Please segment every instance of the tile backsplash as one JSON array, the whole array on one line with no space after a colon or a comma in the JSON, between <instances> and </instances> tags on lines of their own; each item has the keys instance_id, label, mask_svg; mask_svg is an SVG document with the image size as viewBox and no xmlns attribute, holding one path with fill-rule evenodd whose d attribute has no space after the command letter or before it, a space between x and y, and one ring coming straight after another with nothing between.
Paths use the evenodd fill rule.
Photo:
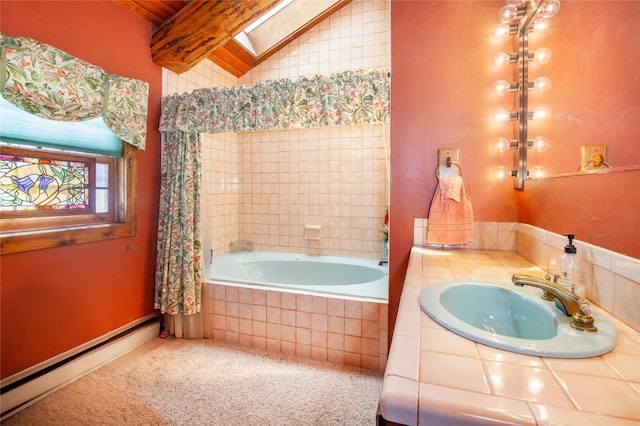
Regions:
<instances>
[{"instance_id":1,"label":"tile backsplash","mask_svg":"<svg viewBox=\"0 0 640 426\"><path fill-rule=\"evenodd\" d=\"M586 298L636 330L640 330L640 266L640 260L589 244L575 239L580 270L586 281ZM547 231L527 224L511 222L475 222L474 227L474 241L464 247L472 249L513 251L551 274L557 270L557 259L562 255L567 239L562 235ZM428 219L417 217L414 221L414 245L422 246L426 244L426 232Z\"/></svg>"}]
</instances>

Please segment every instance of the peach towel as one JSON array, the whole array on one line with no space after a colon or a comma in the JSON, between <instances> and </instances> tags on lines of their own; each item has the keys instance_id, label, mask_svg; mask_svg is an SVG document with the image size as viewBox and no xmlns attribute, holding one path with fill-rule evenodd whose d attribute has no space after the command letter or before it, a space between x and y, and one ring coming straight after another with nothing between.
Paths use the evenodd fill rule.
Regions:
<instances>
[{"instance_id":1,"label":"peach towel","mask_svg":"<svg viewBox=\"0 0 640 426\"><path fill-rule=\"evenodd\" d=\"M466 193L461 176L449 178L441 178L438 183L430 208L427 227L427 244L466 244L471 242L473 237L473 211L470 197Z\"/></svg>"}]
</instances>

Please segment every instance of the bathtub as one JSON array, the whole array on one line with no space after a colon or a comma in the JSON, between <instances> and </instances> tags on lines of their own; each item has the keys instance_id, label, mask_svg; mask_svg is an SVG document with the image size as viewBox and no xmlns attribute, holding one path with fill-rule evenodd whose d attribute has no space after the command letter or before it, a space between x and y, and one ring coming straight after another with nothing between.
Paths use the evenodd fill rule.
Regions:
<instances>
[{"instance_id":1,"label":"bathtub","mask_svg":"<svg viewBox=\"0 0 640 426\"><path fill-rule=\"evenodd\" d=\"M271 252L239 252L241 253L225 254L214 258L211 263L209 277L210 281L290 290L313 294L323 294L388 301L388 266L379 266L377 260L348 258L329 256L312 256L308 255Z\"/></svg>"},{"instance_id":2,"label":"bathtub","mask_svg":"<svg viewBox=\"0 0 640 426\"><path fill-rule=\"evenodd\" d=\"M203 291L204 332L206 337L221 341L330 362L385 371L388 347L388 268L379 266L377 260L370 260L297 254L258 252L241 252L222 255L213 259Z\"/></svg>"}]
</instances>

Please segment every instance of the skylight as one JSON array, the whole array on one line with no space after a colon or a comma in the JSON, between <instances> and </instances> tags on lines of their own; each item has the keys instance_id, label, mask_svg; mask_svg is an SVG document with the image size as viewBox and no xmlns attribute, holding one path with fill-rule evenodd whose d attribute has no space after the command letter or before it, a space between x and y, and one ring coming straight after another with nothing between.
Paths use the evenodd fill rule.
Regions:
<instances>
[{"instance_id":1,"label":"skylight","mask_svg":"<svg viewBox=\"0 0 640 426\"><path fill-rule=\"evenodd\" d=\"M273 16L278 13L288 5L295 0L284 0L275 7L263 15L251 24L244 29L242 32L249 33Z\"/></svg>"},{"instance_id":2,"label":"skylight","mask_svg":"<svg viewBox=\"0 0 640 426\"><path fill-rule=\"evenodd\" d=\"M238 35L233 38L256 57L263 55L309 23L341 0L283 0L282 2L248 26Z\"/></svg>"}]
</instances>

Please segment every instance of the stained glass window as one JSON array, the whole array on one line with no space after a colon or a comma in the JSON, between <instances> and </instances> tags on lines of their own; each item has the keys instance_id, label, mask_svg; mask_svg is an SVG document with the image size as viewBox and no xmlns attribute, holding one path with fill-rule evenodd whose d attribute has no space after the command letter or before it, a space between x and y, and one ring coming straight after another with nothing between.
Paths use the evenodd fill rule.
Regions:
<instances>
[{"instance_id":1,"label":"stained glass window","mask_svg":"<svg viewBox=\"0 0 640 426\"><path fill-rule=\"evenodd\" d=\"M89 177L90 163L13 155L0 154L0 211L31 211L53 209L89 209Z\"/></svg>"}]
</instances>

